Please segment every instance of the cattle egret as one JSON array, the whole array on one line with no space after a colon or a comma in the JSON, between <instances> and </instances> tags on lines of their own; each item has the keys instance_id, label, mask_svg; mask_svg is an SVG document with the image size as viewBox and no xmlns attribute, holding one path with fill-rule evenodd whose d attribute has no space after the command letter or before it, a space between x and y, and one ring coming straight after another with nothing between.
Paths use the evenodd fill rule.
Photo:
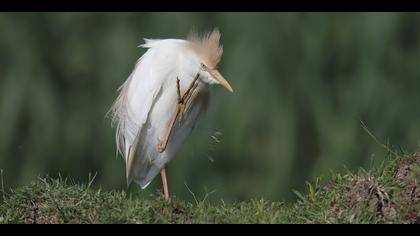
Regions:
<instances>
[{"instance_id":1,"label":"cattle egret","mask_svg":"<svg viewBox=\"0 0 420 236\"><path fill-rule=\"evenodd\" d=\"M222 56L223 50L219 43L220 37L220 32L216 29L202 37L192 34L185 39L144 39L145 43L139 46L148 49L137 62L133 71L129 77L118 90L119 94L111 109L112 119L112 124L116 129L116 136L117 150L124 158L126 162L126 174L128 186L133 181L143 189L147 187L157 174L161 174L165 199L169 200L169 191L166 170L167 163L172 160L191 132L200 116L208 107L210 96L211 85L220 84L232 93L232 88L217 69Z\"/></svg>"}]
</instances>

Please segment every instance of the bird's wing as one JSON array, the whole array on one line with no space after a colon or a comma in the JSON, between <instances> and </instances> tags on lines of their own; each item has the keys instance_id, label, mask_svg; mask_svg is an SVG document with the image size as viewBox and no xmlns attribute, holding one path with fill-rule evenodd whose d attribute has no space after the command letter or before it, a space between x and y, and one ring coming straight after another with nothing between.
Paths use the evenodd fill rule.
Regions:
<instances>
[{"instance_id":1,"label":"bird's wing","mask_svg":"<svg viewBox=\"0 0 420 236\"><path fill-rule=\"evenodd\" d=\"M128 165L129 167L127 179L129 184L132 180L142 188L146 188L155 177L155 176L159 174L160 170L173 156L172 154L177 152L195 126L198 117L207 109L209 101L209 89L205 89L200 92L196 90L191 99L191 103L187 110L183 121L177 120L176 122L180 124L175 125L171 136L171 140L168 144L166 151L162 153L158 153L157 143L153 143L153 141L149 140L152 133L145 130L140 132L135 141L136 147L130 155L129 160L132 162ZM155 123L157 119L161 120L160 116L156 117L156 114L152 114L143 128L150 127L149 123ZM152 158L144 158L147 156ZM165 125L165 132L167 128Z\"/></svg>"},{"instance_id":2,"label":"bird's wing","mask_svg":"<svg viewBox=\"0 0 420 236\"><path fill-rule=\"evenodd\" d=\"M141 167L144 171L135 170L135 172L148 172L151 160L141 150L137 150L144 142L143 128L148 120L148 117L153 105L159 97L160 92L167 80L176 79L176 77L172 78L173 74L178 74L177 69L177 63L175 54L177 47L183 42L176 40L144 40L147 42L141 46L145 48L149 48L145 54L140 58L136 65L134 70L127 81L123 85L120 89L121 91L119 96L113 107L114 121L117 125L117 144L120 152L126 160L127 168L127 181L131 182L130 178L133 170L133 163Z\"/></svg>"},{"instance_id":3,"label":"bird's wing","mask_svg":"<svg viewBox=\"0 0 420 236\"><path fill-rule=\"evenodd\" d=\"M137 62L135 68L129 77L119 89L120 93L112 107L111 110L113 117L113 125L117 126L116 136L117 148L123 157L128 161L129 150L140 128L145 122L152 103L160 87L157 79L152 77L150 69L151 62L154 52L150 48Z\"/></svg>"},{"instance_id":4,"label":"bird's wing","mask_svg":"<svg viewBox=\"0 0 420 236\"><path fill-rule=\"evenodd\" d=\"M152 104L158 93L171 68L160 66L159 60L162 60L159 55L161 41L166 40L155 40L145 39L145 44L140 45L140 47L149 48L137 62L133 71L129 77L119 89L119 95L110 110L113 125L117 127L116 138L118 152L127 160L129 149L142 125L146 122L148 114L151 108Z\"/></svg>"}]
</instances>

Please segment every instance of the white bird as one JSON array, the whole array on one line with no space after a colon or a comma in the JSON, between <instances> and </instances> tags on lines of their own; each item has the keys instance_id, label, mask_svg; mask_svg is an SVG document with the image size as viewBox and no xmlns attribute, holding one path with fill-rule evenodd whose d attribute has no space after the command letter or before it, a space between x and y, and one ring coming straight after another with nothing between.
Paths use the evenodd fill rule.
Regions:
<instances>
[{"instance_id":1,"label":"white bird","mask_svg":"<svg viewBox=\"0 0 420 236\"><path fill-rule=\"evenodd\" d=\"M119 89L119 95L111 108L112 120L112 125L116 127L116 136L117 150L124 158L126 162L126 174L128 186L133 181L143 189L147 187L157 174L161 173L164 195L169 201L169 191L166 173L166 164L171 161L185 141L194 127L200 115L207 109L210 97L210 86L218 83L233 93L232 88L219 72L217 68L222 56L223 48L219 43L220 37L220 32L216 29L201 38L192 33L186 40L180 39L144 39L145 43L139 46L148 49L138 61L133 72Z\"/></svg>"}]
</instances>

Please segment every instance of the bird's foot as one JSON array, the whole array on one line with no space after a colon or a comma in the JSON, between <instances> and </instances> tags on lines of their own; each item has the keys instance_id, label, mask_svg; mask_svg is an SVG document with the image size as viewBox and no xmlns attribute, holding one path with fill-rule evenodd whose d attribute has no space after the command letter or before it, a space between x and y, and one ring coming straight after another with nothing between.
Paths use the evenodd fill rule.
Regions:
<instances>
[{"instance_id":1,"label":"bird's foot","mask_svg":"<svg viewBox=\"0 0 420 236\"><path fill-rule=\"evenodd\" d=\"M169 125L168 130L163 141L158 145L158 151L161 153L165 151L168 142L171 134L173 130L173 127L179 115L180 116L182 117L179 119L180 125L184 118L186 108L186 104L190 101L191 97L191 95L194 91L196 88L198 84L196 83L199 77L199 73L198 72L195 78L191 83L189 87L185 93L181 96L180 85L180 81L178 77L177 78L177 86L176 84L177 92L177 98L178 98L176 106L176 110L173 116Z\"/></svg>"},{"instance_id":2,"label":"bird's foot","mask_svg":"<svg viewBox=\"0 0 420 236\"><path fill-rule=\"evenodd\" d=\"M180 97L178 97L178 105L176 106L180 107L180 115L179 122L180 124L184 121L185 115L189 109L189 108L191 105L191 101L192 95L197 87L198 85L197 81L199 77L199 73L198 72L195 78L190 84L189 88L187 90L180 99ZM180 92L178 90L178 95L180 96ZM179 79L177 82L179 83ZM178 87L179 89L179 84Z\"/></svg>"}]
</instances>

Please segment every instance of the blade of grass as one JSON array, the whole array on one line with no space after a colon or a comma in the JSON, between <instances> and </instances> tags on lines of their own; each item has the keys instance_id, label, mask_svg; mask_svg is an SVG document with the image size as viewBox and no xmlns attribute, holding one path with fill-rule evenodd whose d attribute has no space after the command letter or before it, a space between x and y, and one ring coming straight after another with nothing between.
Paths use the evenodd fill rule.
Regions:
<instances>
[{"instance_id":1,"label":"blade of grass","mask_svg":"<svg viewBox=\"0 0 420 236\"><path fill-rule=\"evenodd\" d=\"M396 156L398 156L396 152L395 152L389 148L389 145L386 145L379 141L376 137L367 127L365 123L361 120L360 121L361 125L365 132L377 143L389 152Z\"/></svg>"}]
</instances>

